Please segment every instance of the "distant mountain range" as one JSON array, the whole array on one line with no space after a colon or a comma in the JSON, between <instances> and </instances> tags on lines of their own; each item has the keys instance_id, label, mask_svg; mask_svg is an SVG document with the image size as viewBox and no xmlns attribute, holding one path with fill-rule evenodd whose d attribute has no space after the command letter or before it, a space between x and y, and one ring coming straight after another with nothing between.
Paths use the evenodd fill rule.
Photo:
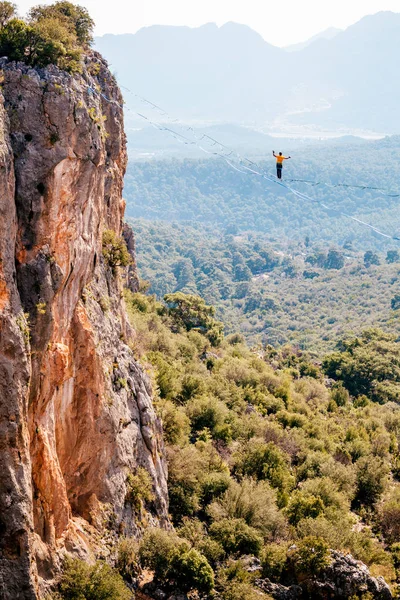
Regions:
<instances>
[{"instance_id":1,"label":"distant mountain range","mask_svg":"<svg viewBox=\"0 0 400 600\"><path fill-rule=\"evenodd\" d=\"M330 40L334 38L339 33L343 30L333 27L331 27L313 36L307 40L303 42L287 46L285 48L286 51L291 52L298 51L303 49L310 45L314 42L320 39L325 39Z\"/></svg>"},{"instance_id":2,"label":"distant mountain range","mask_svg":"<svg viewBox=\"0 0 400 600\"><path fill-rule=\"evenodd\" d=\"M382 12L365 18L342 32L325 32L295 52L271 46L257 33L247 26L231 23L218 27L212 23L198 28L157 26L140 29L136 34L105 35L96 39L96 47L109 61L121 84L162 106L175 117L194 123L209 124L232 123L256 128L266 133L291 133L294 129L348 132L358 130L400 134L398 59L399 55L400 13ZM128 107L140 112L145 108L128 91L125 97Z\"/></svg>"}]
</instances>

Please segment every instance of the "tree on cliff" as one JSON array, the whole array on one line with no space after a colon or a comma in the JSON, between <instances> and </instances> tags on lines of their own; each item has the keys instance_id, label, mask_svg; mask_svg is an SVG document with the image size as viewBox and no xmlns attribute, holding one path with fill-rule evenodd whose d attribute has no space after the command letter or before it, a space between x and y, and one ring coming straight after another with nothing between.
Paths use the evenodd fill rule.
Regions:
<instances>
[{"instance_id":1,"label":"tree on cliff","mask_svg":"<svg viewBox=\"0 0 400 600\"><path fill-rule=\"evenodd\" d=\"M93 40L93 34L94 22L90 16L86 8L73 4L67 1L60 1L48 6L39 5L32 8L29 14L29 18L31 22L36 23L49 19L56 19L66 27L71 33L75 34L78 43L82 45L89 45Z\"/></svg>"},{"instance_id":2,"label":"tree on cliff","mask_svg":"<svg viewBox=\"0 0 400 600\"><path fill-rule=\"evenodd\" d=\"M15 17L16 13L16 5L12 3L7 1L2 1L4 2L0 2L0 28L3 28L6 24L11 18Z\"/></svg>"},{"instance_id":3,"label":"tree on cliff","mask_svg":"<svg viewBox=\"0 0 400 600\"><path fill-rule=\"evenodd\" d=\"M79 72L81 68L81 59L84 51L91 42L94 23L86 9L66 1L61 1L48 6L38 6L31 9L27 20L16 18L16 6L8 2L0 2L0 54L8 57L9 60L24 62L29 65L43 67L49 64L54 64L62 69L72 72Z\"/></svg>"}]
</instances>

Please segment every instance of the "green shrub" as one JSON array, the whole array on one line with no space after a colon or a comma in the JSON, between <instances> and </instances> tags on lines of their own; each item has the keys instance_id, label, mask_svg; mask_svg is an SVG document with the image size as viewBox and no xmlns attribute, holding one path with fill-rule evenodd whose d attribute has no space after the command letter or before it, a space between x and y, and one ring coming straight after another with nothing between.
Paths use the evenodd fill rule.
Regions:
<instances>
[{"instance_id":1,"label":"green shrub","mask_svg":"<svg viewBox=\"0 0 400 600\"><path fill-rule=\"evenodd\" d=\"M238 583L234 581L226 584L224 588L221 593L222 600L272 600L272 597L259 591L259 590L254 588L250 583Z\"/></svg>"},{"instance_id":2,"label":"green shrub","mask_svg":"<svg viewBox=\"0 0 400 600\"><path fill-rule=\"evenodd\" d=\"M164 299L169 308L169 313L178 327L183 327L188 331L196 329L205 334L213 346L218 346L221 342L223 338L223 325L214 319L215 311L215 307L206 305L205 301L199 296L183 294L182 292L175 292L177 293L164 295Z\"/></svg>"},{"instance_id":3,"label":"green shrub","mask_svg":"<svg viewBox=\"0 0 400 600\"><path fill-rule=\"evenodd\" d=\"M181 389L179 394L178 399L180 403L185 404L191 399L200 396L205 390L205 384L204 379L198 376L190 374L187 374L183 376L181 384Z\"/></svg>"},{"instance_id":4,"label":"green shrub","mask_svg":"<svg viewBox=\"0 0 400 600\"><path fill-rule=\"evenodd\" d=\"M175 523L179 524L185 516L193 516L200 506L201 481L204 467L202 456L195 446L191 445L180 449L175 447L171 447L168 452L169 460L169 474L168 485L170 505L170 511Z\"/></svg>"},{"instance_id":5,"label":"green shrub","mask_svg":"<svg viewBox=\"0 0 400 600\"><path fill-rule=\"evenodd\" d=\"M273 581L279 582L286 567L287 559L287 545L273 544L269 544L264 548L261 559L262 569L262 576Z\"/></svg>"},{"instance_id":6,"label":"green shrub","mask_svg":"<svg viewBox=\"0 0 400 600\"><path fill-rule=\"evenodd\" d=\"M185 516L193 516L201 507L201 502L202 488L210 473L228 473L228 467L210 442L197 441L195 445L190 445L182 448L172 447L168 448L169 468L169 479L168 483L170 500L170 511L176 524L179 524Z\"/></svg>"},{"instance_id":7,"label":"green shrub","mask_svg":"<svg viewBox=\"0 0 400 600\"><path fill-rule=\"evenodd\" d=\"M398 576L400 573L400 542L395 542L397 543L392 544L391 548L390 548L393 560L393 564L395 569L396 569Z\"/></svg>"},{"instance_id":8,"label":"green shrub","mask_svg":"<svg viewBox=\"0 0 400 600\"><path fill-rule=\"evenodd\" d=\"M310 478L317 477L321 475L321 470L323 465L330 457L324 452L313 452L309 452L304 458L304 460L297 469L297 481L303 481Z\"/></svg>"},{"instance_id":9,"label":"green shrub","mask_svg":"<svg viewBox=\"0 0 400 600\"><path fill-rule=\"evenodd\" d=\"M323 366L328 376L342 382L349 392L354 396L365 395L375 401L381 403L400 400L400 344L396 342L395 336L386 334L379 330L365 330L360 337L340 341L339 350L329 355L324 359Z\"/></svg>"},{"instance_id":10,"label":"green shrub","mask_svg":"<svg viewBox=\"0 0 400 600\"><path fill-rule=\"evenodd\" d=\"M55 3L48 6L41 5L34 7L30 10L30 21L37 22L49 18L56 18L67 25L69 29L73 31L79 44L85 46L91 43L93 39L93 34L94 22L85 8L64 0L60 0Z\"/></svg>"},{"instance_id":11,"label":"green shrub","mask_svg":"<svg viewBox=\"0 0 400 600\"><path fill-rule=\"evenodd\" d=\"M279 423L281 423L284 428L301 428L305 426L307 421L306 421L305 417L299 414L295 413L291 413L287 411L281 411L277 413L277 419Z\"/></svg>"},{"instance_id":12,"label":"green shrub","mask_svg":"<svg viewBox=\"0 0 400 600\"><path fill-rule=\"evenodd\" d=\"M331 393L331 396L337 406L346 406L346 405L349 401L350 397L349 393L341 382L339 382L333 386Z\"/></svg>"},{"instance_id":13,"label":"green shrub","mask_svg":"<svg viewBox=\"0 0 400 600\"><path fill-rule=\"evenodd\" d=\"M0 29L4 27L9 20L16 16L17 8L15 4L6 0L0 2Z\"/></svg>"},{"instance_id":14,"label":"green shrub","mask_svg":"<svg viewBox=\"0 0 400 600\"><path fill-rule=\"evenodd\" d=\"M292 495L287 508L287 514L289 522L293 525L297 525L302 519L310 518L315 519L324 512L324 503L320 497L310 494L305 493L300 490L296 490Z\"/></svg>"},{"instance_id":15,"label":"green shrub","mask_svg":"<svg viewBox=\"0 0 400 600\"><path fill-rule=\"evenodd\" d=\"M218 434L228 418L229 414L229 411L225 404L216 398L206 396L194 399L187 405L187 413L190 419L193 432L199 432L206 428L209 429L213 438L217 438Z\"/></svg>"},{"instance_id":16,"label":"green shrub","mask_svg":"<svg viewBox=\"0 0 400 600\"><path fill-rule=\"evenodd\" d=\"M323 540L314 536L306 537L298 543L297 547L291 556L296 572L304 576L316 576L325 568L329 565L330 559L330 555L327 543Z\"/></svg>"},{"instance_id":17,"label":"green shrub","mask_svg":"<svg viewBox=\"0 0 400 600\"><path fill-rule=\"evenodd\" d=\"M308 517L298 522L296 529L296 533L299 539L314 536L323 539L327 542L329 548L337 550L344 550L350 547L350 540L354 524L354 520L347 517L339 519L333 522L327 519L323 514L315 518Z\"/></svg>"},{"instance_id":18,"label":"green shrub","mask_svg":"<svg viewBox=\"0 0 400 600\"><path fill-rule=\"evenodd\" d=\"M217 542L209 537L206 532L204 524L198 519L190 519L186 517L182 520L182 525L178 528L177 532L180 536L189 542L191 546L197 549L201 554L205 556L210 564L214 566L224 557L224 551L221 545Z\"/></svg>"},{"instance_id":19,"label":"green shrub","mask_svg":"<svg viewBox=\"0 0 400 600\"><path fill-rule=\"evenodd\" d=\"M286 525L284 517L279 511L276 504L276 495L267 482L262 481L258 482L250 479L245 479L239 483L232 481L226 492L209 506L207 511L213 520L230 519L242 519L250 526L257 529L265 539L274 539L279 538L285 535Z\"/></svg>"},{"instance_id":20,"label":"green shrub","mask_svg":"<svg viewBox=\"0 0 400 600\"><path fill-rule=\"evenodd\" d=\"M282 451L272 442L265 443L263 440L254 438L247 443L236 456L235 472L241 475L255 477L258 479L269 481L272 486L282 491L293 486L293 480L288 467L288 459Z\"/></svg>"},{"instance_id":21,"label":"green shrub","mask_svg":"<svg viewBox=\"0 0 400 600\"><path fill-rule=\"evenodd\" d=\"M201 496L201 501L203 506L208 506L213 501L221 497L228 489L232 481L229 474L226 472L212 472L206 475L202 483Z\"/></svg>"},{"instance_id":22,"label":"green shrub","mask_svg":"<svg viewBox=\"0 0 400 600\"><path fill-rule=\"evenodd\" d=\"M153 361L157 368L156 375L156 381L160 397L164 399L173 400L177 398L180 390L180 380L179 382L180 373L177 367L159 355L155 356L151 355L149 358L153 359Z\"/></svg>"},{"instance_id":23,"label":"green shrub","mask_svg":"<svg viewBox=\"0 0 400 600\"><path fill-rule=\"evenodd\" d=\"M251 584L252 576L247 570L242 560L231 560L218 569L216 587L220 596L224 600L270 600L271 597L254 588Z\"/></svg>"},{"instance_id":24,"label":"green shrub","mask_svg":"<svg viewBox=\"0 0 400 600\"><path fill-rule=\"evenodd\" d=\"M142 567L152 570L156 579L162 582L168 580L169 572L175 549L183 547L188 550L190 549L189 544L180 539L175 533L159 529L148 529L145 533L139 547L139 556Z\"/></svg>"},{"instance_id":25,"label":"green shrub","mask_svg":"<svg viewBox=\"0 0 400 600\"><path fill-rule=\"evenodd\" d=\"M201 593L208 593L214 588L214 574L212 569L206 558L199 552L193 548L188 551L176 551L172 561L172 566L170 576L176 583L176 585L182 592L188 592L192 590L196 590Z\"/></svg>"},{"instance_id":26,"label":"green shrub","mask_svg":"<svg viewBox=\"0 0 400 600\"><path fill-rule=\"evenodd\" d=\"M349 509L349 504L347 498L339 492L332 480L326 477L321 477L319 478L313 478L308 480L303 484L301 489L305 494L309 494L321 498L325 509L330 509L334 511L341 511L343 512Z\"/></svg>"},{"instance_id":27,"label":"green shrub","mask_svg":"<svg viewBox=\"0 0 400 600\"><path fill-rule=\"evenodd\" d=\"M68 559L65 563L59 586L59 592L63 600L131 600L133 596L132 592L126 587L121 576L118 572L113 569L106 563L98 562L94 565L90 565L78 559Z\"/></svg>"},{"instance_id":28,"label":"green shrub","mask_svg":"<svg viewBox=\"0 0 400 600\"><path fill-rule=\"evenodd\" d=\"M139 554L142 566L154 571L155 578L162 584L166 584L186 592L194 589L206 593L212 590L214 583L213 572L206 558L174 533L158 529L147 530L140 544Z\"/></svg>"},{"instance_id":29,"label":"green shrub","mask_svg":"<svg viewBox=\"0 0 400 600\"><path fill-rule=\"evenodd\" d=\"M142 503L150 502L155 498L152 489L152 480L147 470L142 467L138 467L135 473L129 473L126 482L127 491L126 492L125 501L133 506L136 510L140 510L142 506Z\"/></svg>"},{"instance_id":30,"label":"green shrub","mask_svg":"<svg viewBox=\"0 0 400 600\"><path fill-rule=\"evenodd\" d=\"M387 543L392 544L400 540L400 492L398 491L390 497L379 507L378 511L377 520L381 531Z\"/></svg>"},{"instance_id":31,"label":"green shrub","mask_svg":"<svg viewBox=\"0 0 400 600\"><path fill-rule=\"evenodd\" d=\"M322 464L320 468L320 475L323 477L329 478L335 485L339 492L345 493L348 498L353 498L355 492L356 478L355 468L354 465L345 465L337 461L330 456L327 461Z\"/></svg>"},{"instance_id":32,"label":"green shrub","mask_svg":"<svg viewBox=\"0 0 400 600\"><path fill-rule=\"evenodd\" d=\"M103 232L102 245L102 254L107 265L115 272L115 268L128 266L132 261L125 242L121 237L117 236L116 232L112 230L106 230Z\"/></svg>"},{"instance_id":33,"label":"green shrub","mask_svg":"<svg viewBox=\"0 0 400 600\"><path fill-rule=\"evenodd\" d=\"M162 400L157 405L157 413L162 421L164 438L168 444L182 446L188 442L190 431L190 421L183 408L176 406L169 400Z\"/></svg>"},{"instance_id":34,"label":"green shrub","mask_svg":"<svg viewBox=\"0 0 400 600\"><path fill-rule=\"evenodd\" d=\"M191 518L185 517L182 519L182 523L176 530L177 534L182 538L188 541L192 547L195 547L198 542L203 539L206 535L205 524L197 518Z\"/></svg>"},{"instance_id":35,"label":"green shrub","mask_svg":"<svg viewBox=\"0 0 400 600\"><path fill-rule=\"evenodd\" d=\"M215 568L217 564L224 558L225 553L222 545L215 540L207 536L201 541L197 544L197 548L206 558L212 567Z\"/></svg>"},{"instance_id":36,"label":"green shrub","mask_svg":"<svg viewBox=\"0 0 400 600\"><path fill-rule=\"evenodd\" d=\"M29 60L30 64L44 67L49 64L55 64L61 69L73 72L82 70L80 63L82 56L82 48L78 45L76 37L74 33L70 28L68 22L61 19L55 16L47 16L30 25L28 31L31 35L34 41L33 45L29 47Z\"/></svg>"},{"instance_id":37,"label":"green shrub","mask_svg":"<svg viewBox=\"0 0 400 600\"><path fill-rule=\"evenodd\" d=\"M371 507L378 501L385 490L387 483L388 471L388 467L383 460L377 457L366 457L360 459L357 463L357 480L356 493L354 501L355 505L362 505Z\"/></svg>"},{"instance_id":38,"label":"green shrub","mask_svg":"<svg viewBox=\"0 0 400 600\"><path fill-rule=\"evenodd\" d=\"M238 555L251 554L257 556L260 554L263 542L262 538L255 528L248 526L243 519L223 519L212 524L209 530L210 536L218 542L223 548L227 555Z\"/></svg>"},{"instance_id":39,"label":"green shrub","mask_svg":"<svg viewBox=\"0 0 400 600\"><path fill-rule=\"evenodd\" d=\"M140 572L139 559L139 543L133 538L123 538L119 540L117 548L117 553L116 568L125 580L132 580L138 576Z\"/></svg>"},{"instance_id":40,"label":"green shrub","mask_svg":"<svg viewBox=\"0 0 400 600\"><path fill-rule=\"evenodd\" d=\"M33 30L21 19L13 18L5 24L0 31L0 54L7 56L10 61L20 61L27 60L26 55L26 48L28 47L30 38L33 36Z\"/></svg>"}]
</instances>

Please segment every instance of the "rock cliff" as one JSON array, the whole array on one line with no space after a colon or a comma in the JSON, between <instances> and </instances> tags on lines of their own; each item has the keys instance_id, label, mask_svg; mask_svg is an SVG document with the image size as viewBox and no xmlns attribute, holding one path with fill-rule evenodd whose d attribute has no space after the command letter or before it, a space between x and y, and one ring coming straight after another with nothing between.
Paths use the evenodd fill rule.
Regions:
<instances>
[{"instance_id":1,"label":"rock cliff","mask_svg":"<svg viewBox=\"0 0 400 600\"><path fill-rule=\"evenodd\" d=\"M371 576L368 567L360 561L356 560L349 554L345 555L337 551L331 551L331 562L317 577L305 579L298 584L286 586L274 583L267 579L256 579L256 585L263 591L267 593L276 600L304 600L308 599L319 600L338 600L350 598L370 598L378 600L391 600L393 596L389 587L383 578Z\"/></svg>"},{"instance_id":2,"label":"rock cliff","mask_svg":"<svg viewBox=\"0 0 400 600\"><path fill-rule=\"evenodd\" d=\"M88 56L83 74L71 76L53 67L41 70L1 60L2 98L0 109L0 595L3 600L37 599L56 572L64 550L85 554L107 552L104 531L134 534L140 529L132 507L126 502L127 478L139 465L147 469L152 478L155 499L147 518L167 525L166 465L163 456L161 427L152 407L150 381L135 361L129 346L130 332L124 309L121 283L124 278L134 290L138 280L133 268L118 274L106 264L102 254L102 232L109 229L122 236L124 208L122 189L127 158L120 93L114 79L98 54ZM125 229L124 236L131 252L135 251L131 233Z\"/></svg>"}]
</instances>

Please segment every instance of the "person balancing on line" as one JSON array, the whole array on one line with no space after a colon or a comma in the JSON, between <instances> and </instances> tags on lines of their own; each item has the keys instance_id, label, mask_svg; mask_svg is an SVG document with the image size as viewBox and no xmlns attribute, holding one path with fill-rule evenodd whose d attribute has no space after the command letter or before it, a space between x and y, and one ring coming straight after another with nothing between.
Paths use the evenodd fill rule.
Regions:
<instances>
[{"instance_id":1,"label":"person balancing on line","mask_svg":"<svg viewBox=\"0 0 400 600\"><path fill-rule=\"evenodd\" d=\"M275 151L273 151L273 155L276 159L277 177L278 179L282 179L282 173L283 161L291 158L290 156L286 157L283 156L281 151L277 156L275 153Z\"/></svg>"}]
</instances>

